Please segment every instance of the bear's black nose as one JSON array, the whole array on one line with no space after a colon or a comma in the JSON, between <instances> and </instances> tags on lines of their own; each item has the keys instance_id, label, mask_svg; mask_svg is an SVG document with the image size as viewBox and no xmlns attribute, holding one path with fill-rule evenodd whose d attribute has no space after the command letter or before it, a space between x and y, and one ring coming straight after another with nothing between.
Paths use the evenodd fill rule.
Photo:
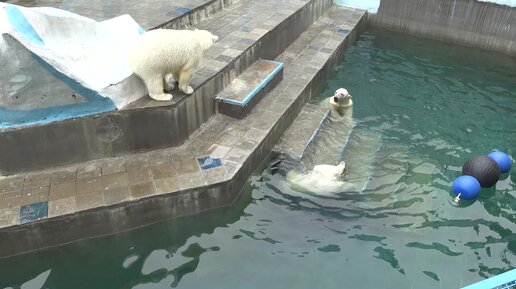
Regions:
<instances>
[{"instance_id":1,"label":"bear's black nose","mask_svg":"<svg viewBox=\"0 0 516 289\"><path fill-rule=\"evenodd\" d=\"M337 103L339 101L339 97L337 96L332 97L334 98L334 102Z\"/></svg>"}]
</instances>

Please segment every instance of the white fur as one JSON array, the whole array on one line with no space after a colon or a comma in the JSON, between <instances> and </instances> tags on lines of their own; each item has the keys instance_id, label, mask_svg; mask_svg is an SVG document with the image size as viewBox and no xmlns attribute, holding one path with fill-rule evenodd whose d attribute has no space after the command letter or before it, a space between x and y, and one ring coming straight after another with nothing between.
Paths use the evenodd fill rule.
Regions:
<instances>
[{"instance_id":1,"label":"white fur","mask_svg":"<svg viewBox=\"0 0 516 289\"><path fill-rule=\"evenodd\" d=\"M347 90L343 88L338 88L340 89L337 89L333 96L329 98L329 101L332 106L333 107L337 109L340 108L346 108L352 106L353 102L352 101L352 97L348 92Z\"/></svg>"},{"instance_id":2,"label":"white fur","mask_svg":"<svg viewBox=\"0 0 516 289\"><path fill-rule=\"evenodd\" d=\"M171 100L173 96L170 94L164 93L164 89L168 90L172 90L174 86L173 82L168 75L172 75L173 79L179 82L179 89L187 94L193 93L193 89L189 84L191 77L197 66L204 52L211 47L218 37L205 30L180 30L158 29L146 32L141 36L131 51L129 57L129 62L133 72L137 75L144 81L149 93L150 98L160 101L166 101Z\"/></svg>"},{"instance_id":3,"label":"white fur","mask_svg":"<svg viewBox=\"0 0 516 289\"><path fill-rule=\"evenodd\" d=\"M328 194L352 190L356 190L355 185L339 180L345 168L344 162L342 162L336 166L324 164L316 165L309 173L299 173L293 170L287 174L287 179L293 189L304 192L312 192L318 194ZM345 88L339 88L332 96L325 100L320 105L331 108L331 114L332 124L335 128L333 137L337 140L345 139L350 133L355 124L352 118L352 104L351 96ZM316 164L332 162L335 157L336 152L340 153L342 149L338 141L332 141L328 142L322 141L314 145L322 145L314 149L314 154L307 157L310 163Z\"/></svg>"},{"instance_id":4,"label":"white fur","mask_svg":"<svg viewBox=\"0 0 516 289\"><path fill-rule=\"evenodd\" d=\"M290 171L287 175L287 180L291 185L292 189L304 192L310 192L323 195L327 195L333 193L340 192L352 189L352 185L351 185L338 179L343 173L345 169L345 164L342 160L337 166L327 164L317 165L309 172L305 174L294 171Z\"/></svg>"}]
</instances>

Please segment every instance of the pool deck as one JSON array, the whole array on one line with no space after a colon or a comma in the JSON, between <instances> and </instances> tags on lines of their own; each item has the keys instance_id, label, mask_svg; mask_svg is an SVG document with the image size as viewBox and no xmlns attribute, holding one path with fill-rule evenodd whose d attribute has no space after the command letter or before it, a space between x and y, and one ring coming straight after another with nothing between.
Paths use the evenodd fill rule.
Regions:
<instances>
[{"instance_id":1,"label":"pool deck","mask_svg":"<svg viewBox=\"0 0 516 289\"><path fill-rule=\"evenodd\" d=\"M212 117L182 145L148 152L103 159L7 177L0 180L0 258L82 239L111 234L162 221L174 217L200 212L204 210L231 205L249 176L264 162L274 146L301 110L306 102L325 79L364 25L365 11L349 8L333 6L328 9L275 59L285 63L283 80L257 104L250 114L241 120L218 114ZM202 20L194 26L218 32L223 37L206 54L210 61L201 66L217 74L239 52L238 48L245 50L309 1L266 1L240 1L215 13L212 17ZM179 7L195 9L194 5L204 5L210 1L175 1L171 7L163 1L142 4L138 2L111 2L103 12L87 1L72 1L70 10L100 20L126 13L130 14L147 29L175 17ZM162 105L144 98L145 106ZM197 77L203 77L202 70Z\"/></svg>"},{"instance_id":2,"label":"pool deck","mask_svg":"<svg viewBox=\"0 0 516 289\"><path fill-rule=\"evenodd\" d=\"M99 21L106 20L120 15L129 14L146 30L164 26L168 23L177 21L182 17L187 16L196 10L199 10L211 5L218 8L211 9L207 16L239 0L175 0L171 1L157 0L148 0L144 1L132 0L123 1L75 0L7 0L6 3L14 4L29 7L51 7L58 8L79 14L86 17Z\"/></svg>"}]
</instances>

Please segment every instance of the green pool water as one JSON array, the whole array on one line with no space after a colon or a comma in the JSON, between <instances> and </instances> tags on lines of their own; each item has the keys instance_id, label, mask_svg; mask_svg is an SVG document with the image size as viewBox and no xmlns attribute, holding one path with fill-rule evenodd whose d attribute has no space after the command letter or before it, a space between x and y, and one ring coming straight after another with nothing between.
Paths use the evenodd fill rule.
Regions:
<instances>
[{"instance_id":1,"label":"green pool water","mask_svg":"<svg viewBox=\"0 0 516 289\"><path fill-rule=\"evenodd\" d=\"M454 205L449 190L452 181L459 175L462 164L473 155L486 154L495 148L516 155L516 60L482 51L421 40L382 31L369 30L352 47L313 103L325 104L324 99L340 87L346 87L354 98L353 119L355 125L350 135L342 135L339 122L329 121L322 129L314 145L327 145L331 150L310 150L308 158L347 162L349 171L344 178L357 184L357 190L321 195L297 192L285 181L285 173L299 164L277 165L277 160L251 178L233 207L169 221L125 233L81 242L0 260L0 288L116 289L121 288L239 288L459 288L514 268L516 264L516 168L504 176L493 189L484 189L478 200Z\"/></svg>"}]
</instances>

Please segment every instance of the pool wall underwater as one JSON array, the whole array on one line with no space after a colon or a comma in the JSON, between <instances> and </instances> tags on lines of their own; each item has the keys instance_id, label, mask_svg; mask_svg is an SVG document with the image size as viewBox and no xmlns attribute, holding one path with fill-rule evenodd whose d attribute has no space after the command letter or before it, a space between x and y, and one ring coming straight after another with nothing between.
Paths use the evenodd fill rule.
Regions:
<instances>
[{"instance_id":1,"label":"pool wall underwater","mask_svg":"<svg viewBox=\"0 0 516 289\"><path fill-rule=\"evenodd\" d=\"M436 40L454 43L456 44L475 47L507 54L511 56L516 56L516 8L511 6L473 0L451 0L447 1L433 0L381 0L376 14L368 13L368 23L394 31Z\"/></svg>"}]
</instances>

